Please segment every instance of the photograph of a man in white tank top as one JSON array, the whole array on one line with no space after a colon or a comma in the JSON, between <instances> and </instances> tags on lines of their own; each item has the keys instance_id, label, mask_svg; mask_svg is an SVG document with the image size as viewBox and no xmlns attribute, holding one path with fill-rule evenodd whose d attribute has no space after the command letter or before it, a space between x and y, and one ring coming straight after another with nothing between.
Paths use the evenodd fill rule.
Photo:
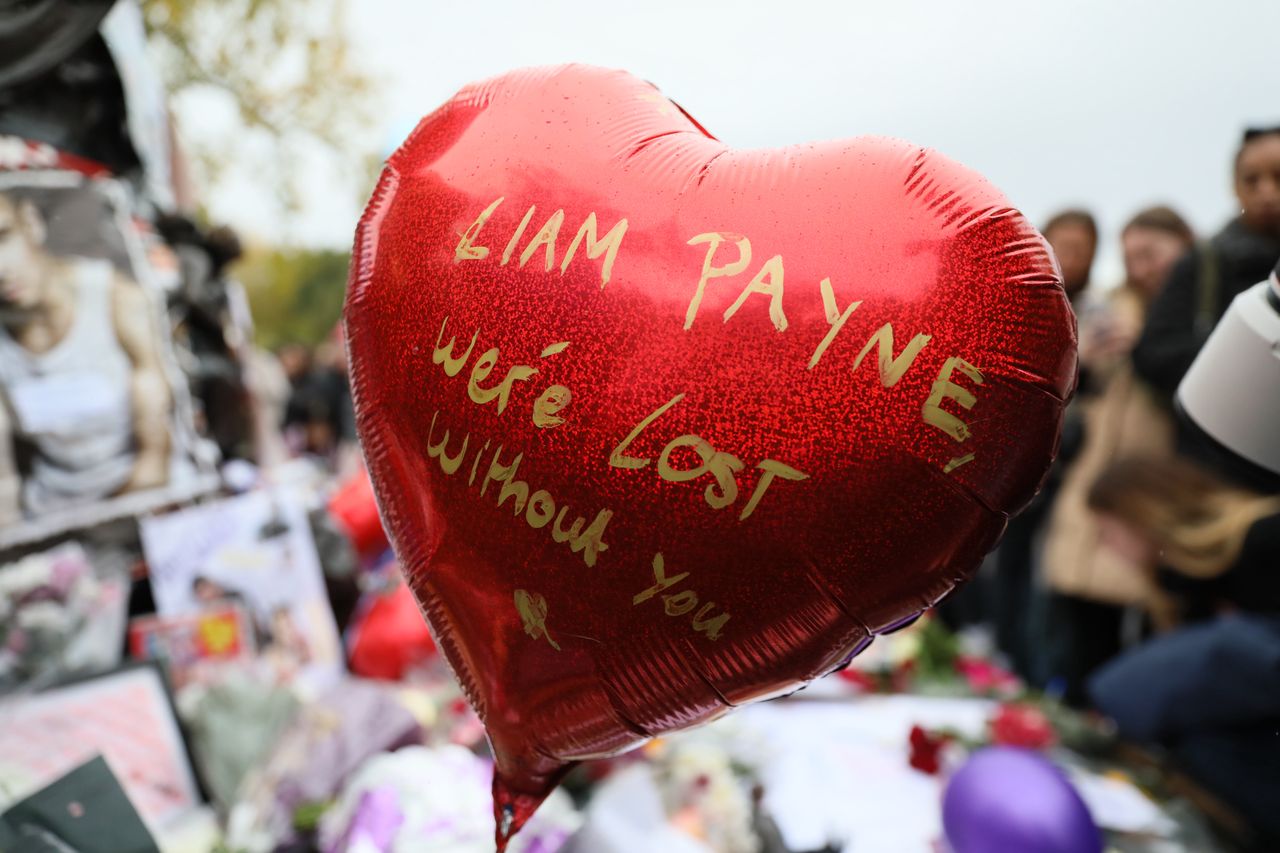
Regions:
<instances>
[{"instance_id":1,"label":"photograph of a man in white tank top","mask_svg":"<svg viewBox=\"0 0 1280 853\"><path fill-rule=\"evenodd\" d=\"M0 190L0 523L90 503L124 493L165 486L170 477L170 429L172 396L161 358L162 344L149 299L141 287L104 260L54 255L46 248L47 222L39 207L19 190Z\"/></svg>"}]
</instances>

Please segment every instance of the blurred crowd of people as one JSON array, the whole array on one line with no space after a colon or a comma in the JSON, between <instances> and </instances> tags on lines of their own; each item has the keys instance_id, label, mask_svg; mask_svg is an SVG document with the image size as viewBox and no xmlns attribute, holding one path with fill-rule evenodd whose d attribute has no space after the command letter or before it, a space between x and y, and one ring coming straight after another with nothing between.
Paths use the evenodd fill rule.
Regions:
<instances>
[{"instance_id":1,"label":"blurred crowd of people","mask_svg":"<svg viewBox=\"0 0 1280 853\"><path fill-rule=\"evenodd\" d=\"M341 471L349 470L357 451L357 439L351 393L347 372L346 352L339 332L314 348L297 342L280 347L277 357L288 385L287 394L277 412L278 420L288 451L293 455L307 455L327 461Z\"/></svg>"},{"instance_id":2,"label":"blurred crowd of people","mask_svg":"<svg viewBox=\"0 0 1280 853\"><path fill-rule=\"evenodd\" d=\"M1120 232L1125 278L1115 289L1100 291L1091 277L1099 230L1086 209L1063 210L1042 227L1054 250L1078 321L1080 369L1078 393L1068 410L1058 460L1038 498L1010 526L976 583L942 606L943 616L956 625L989 623L998 647L1022 678L1078 707L1095 707L1117 721L1121 735L1170 747L1203 782L1263 826L1279 827L1270 805L1280 801L1280 541L1280 483L1210 441L1174 409L1174 392L1233 298L1280 269L1280 127L1245 131L1231 170L1241 213L1210 238L1198 238L1182 215L1163 204L1136 212ZM1258 394L1280 394L1278 388L1258 388Z\"/></svg>"}]
</instances>

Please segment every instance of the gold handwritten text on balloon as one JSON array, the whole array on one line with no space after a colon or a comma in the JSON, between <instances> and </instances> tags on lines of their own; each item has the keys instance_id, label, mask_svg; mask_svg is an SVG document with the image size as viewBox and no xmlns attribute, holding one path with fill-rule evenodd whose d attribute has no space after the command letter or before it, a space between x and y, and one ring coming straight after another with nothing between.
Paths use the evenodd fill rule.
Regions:
<instances>
[{"instance_id":1,"label":"gold handwritten text on balloon","mask_svg":"<svg viewBox=\"0 0 1280 853\"><path fill-rule=\"evenodd\" d=\"M591 212L580 225L561 258L560 271L562 276L583 244L588 259L594 260L604 256L601 268L601 288L609 282L618 250L628 226L626 218L620 220L602 237L598 237L598 222L595 212ZM540 248L543 253L543 270L548 273L555 266L557 242L565 216L563 209L558 209L547 218L542 226L528 242L518 256L518 267L523 268ZM500 197L484 209L460 237L454 253L455 263L466 260L483 260L491 254L489 247L477 244L481 231L493 213L504 201L506 197ZM513 259L514 253L534 216L537 206L530 205L516 229L510 237L501 256L500 265L505 266Z\"/></svg>"},{"instance_id":2,"label":"gold handwritten text on balloon","mask_svg":"<svg viewBox=\"0 0 1280 853\"><path fill-rule=\"evenodd\" d=\"M706 289L715 279L741 277L752 267L751 238L730 232L712 231L695 235L686 242L691 246L707 246L682 326L689 331L697 319ZM951 400L967 411L976 403L975 391L951 381L958 370L976 386L983 382L979 369L955 355L946 360L921 408L922 423L940 430L958 444L966 442L971 434L967 424L941 406ZM917 332L895 353L895 330L892 323L884 323L870 334L849 368L857 372L873 349L881 387L892 388L908 373L933 336ZM557 209L546 218L540 228L521 245L536 214L536 205L530 205L508 238L498 263L504 266L514 261L522 268L541 252L544 272L550 272L557 263L557 244L565 218L564 209ZM622 217L601 238L598 215L593 211L582 221L558 262L562 276L581 249L591 261L603 258L600 271L602 288L609 282L629 221ZM786 332L789 325L785 310L785 269L782 255L773 255L760 264L721 317L727 324L751 297L767 298L769 319L778 332ZM840 307L830 278L823 278L817 285L829 328L812 352L806 368L814 370L861 303L860 299ZM688 480L709 472L716 480L717 488L707 487L707 502L714 507L729 505L732 475L744 467L734 456L713 450L703 461L706 467ZM490 258L490 247L478 242L493 213L505 202L505 195L488 204L459 236L454 252L455 263ZM548 389L539 401L544 413L534 417L539 426L556 426L564 419L554 413L570 401L568 388ZM509 373L500 386L487 392L504 410L511 384L529 378L518 371ZM950 458L942 467L947 475L976 458L972 452ZM697 435L681 436L682 441L702 457L708 448ZM765 488L774 475L798 480L764 465L774 460L766 460L759 465L765 472ZM495 364L482 358L475 368L482 382ZM683 473L668 466L666 470L678 481ZM749 503L742 517L746 517L756 506ZM759 487L753 497L763 496Z\"/></svg>"},{"instance_id":3,"label":"gold handwritten text on balloon","mask_svg":"<svg viewBox=\"0 0 1280 853\"><path fill-rule=\"evenodd\" d=\"M472 456L467 486L473 489L482 469L485 475L480 479L479 494L487 497L491 484L497 484L496 505L500 509L511 500L512 516L521 517L534 529L548 529L553 542L567 544L573 553L581 553L584 563L589 567L595 566L599 555L609 548L603 535L614 512L607 509L600 510L588 526L583 516L577 516L566 530L564 523L571 512L569 507L558 503L547 489L531 489L530 484L517 476L525 454L519 453L504 461L504 446L500 444L490 453L491 440L486 439L481 447L479 437L473 443L471 432L465 433L456 451L449 453L450 431L441 425L442 433L436 441L436 430L440 414L438 410L433 413L427 441L428 457L436 459L442 471L449 477L458 472L467 456Z\"/></svg>"},{"instance_id":4,"label":"gold handwritten text on balloon","mask_svg":"<svg viewBox=\"0 0 1280 853\"><path fill-rule=\"evenodd\" d=\"M660 477L669 482L689 482L709 475L716 481L706 486L704 496L706 503L714 509L721 509L733 504L739 496L737 476L746 466L737 456L717 450L709 441L696 434L684 434L669 440L658 457L657 471ZM652 460L627 454L631 445L670 409L684 399L684 393L677 395L644 418L611 452L609 460L611 466L626 469L640 469L648 466ZM775 459L765 459L755 467L763 472L738 519L743 520L751 516L775 478L797 481L807 479L809 475ZM690 448L701 460L693 468L678 468L672 462L673 451L685 447Z\"/></svg>"},{"instance_id":5,"label":"gold handwritten text on balloon","mask_svg":"<svg viewBox=\"0 0 1280 853\"><path fill-rule=\"evenodd\" d=\"M633 597L633 606L640 605L656 596L660 596L665 613L673 618L691 614L690 625L693 631L703 633L711 640L718 640L731 616L727 611L714 615L717 607L715 602L708 601L699 608L699 593L685 586L674 592L667 591L682 584L691 574L687 571L670 576L666 575L665 560L662 553L655 553L652 563L654 584Z\"/></svg>"},{"instance_id":6,"label":"gold handwritten text on balloon","mask_svg":"<svg viewBox=\"0 0 1280 853\"><path fill-rule=\"evenodd\" d=\"M439 410L433 416L427 443L428 453L449 477L457 473L470 453L472 457L467 485L474 488L480 475L479 494L484 497L495 483L497 507L507 505L533 529L548 529L553 541L567 545L591 568L609 547L603 537L614 512L601 508L590 524L580 515L565 529L570 512L545 489L534 489L517 475L525 453L505 459L502 444L490 454L490 441L475 449L469 432L451 454L448 429L435 439ZM609 283L629 222L621 217L602 237L596 212L587 214L561 254L559 243L565 220L564 209L555 209L529 237L538 207L530 205L509 235L499 256L491 253L492 232L484 233L490 219L506 198L501 196L485 207L459 236L454 249L454 263L485 260L503 266L514 262L520 269L540 257L543 273L558 266L562 276L577 256L599 262L601 289ZM739 478L748 467L740 457L691 432L645 441L660 432L659 419L685 399L683 391L643 417L609 454L610 466L628 471L651 467L662 480L702 485L705 503L716 511L736 504L741 496ZM717 231L694 235L687 244L706 247L682 328L692 330L707 290L719 279L736 279L738 294L720 318L728 324L751 298L767 299L769 321L778 333L788 332L784 257L774 254L753 269L751 241L746 235ZM449 378L461 377L466 369L465 392L471 402L503 414L517 394L540 374L537 364L503 364L500 347L491 346L474 358L481 333L477 328L463 348L455 334L446 338L450 318L444 317L431 358ZM716 641L722 634L731 614L695 590L689 571L667 575L663 553L656 553L651 564L652 584L633 596L634 607L658 600L668 617L688 618L690 629ZM947 357L920 408L922 422L960 444L971 439L970 425L944 406L950 402L967 412L977 403L975 389L984 382L981 371L961 357ZM874 354L875 374L882 389L893 389L912 368L934 336L919 331L904 338L888 321L869 333L848 369L856 371ZM807 370L815 370L862 303L861 299L839 304L830 277L818 281L818 293L828 327L808 358ZM756 511L775 480L804 481L810 475L772 457L753 466L759 474L737 517L744 521ZM573 395L566 385L553 384L541 390L531 406L530 419L538 429L552 429L564 424ZM515 598L529 635L556 645L545 629L546 601L529 592ZM972 452L950 458L942 468L947 475L976 458ZM545 359L567 350L568 340L548 344L539 357Z\"/></svg>"},{"instance_id":7,"label":"gold handwritten text on balloon","mask_svg":"<svg viewBox=\"0 0 1280 853\"><path fill-rule=\"evenodd\" d=\"M496 505L500 509L510 503L513 516L522 517L533 530L548 529L553 541L567 546L592 568L609 546L603 538L614 513L608 509L599 510L590 524L580 515L565 529L570 510L545 489L534 489L517 475L525 454L521 452L505 462L503 444L490 453L491 440L473 442L471 432L464 433L456 449L452 449L451 433L434 411L426 440L427 457L435 460L446 477L457 475L468 456L472 457L466 487L474 489L479 478L479 496L488 497L490 485L497 484ZM675 482L690 481L710 472L717 481L705 489L707 503L716 508L727 506L738 498L737 484L732 475L744 467L735 457L720 453L701 437L685 435L672 440L659 456L657 468L662 478ZM731 615L713 601L702 601L700 593L687 582L689 571L667 577L663 554L657 553L652 560L653 585L633 596L636 607L659 595L664 613L673 618L687 616L690 629L716 641L720 638ZM467 397L475 406L493 405L500 416L509 403L517 382L527 382L540 372L533 365L517 364L508 366L503 380L483 386L501 360L501 349L493 346L472 363L466 386ZM444 340L449 317L443 320L431 358L447 378L460 378L480 340L481 330L476 329L464 351L459 356L457 336ZM556 651L561 650L546 628L547 603L541 595L517 589L514 600L526 633L535 639L545 639ZM533 424L544 429L564 422L557 413L570 402L569 388L552 384L536 399L532 413ZM750 516L775 477L797 480L808 476L775 460L765 460L757 467L764 472L739 518ZM651 460L622 455L630 443L652 422L684 397L679 395L648 418L610 456L615 467L634 468L647 466ZM703 461L693 469L675 468L669 457L678 447L691 447ZM562 340L544 348L539 358L547 359L569 349L570 343Z\"/></svg>"},{"instance_id":8,"label":"gold handwritten text on balloon","mask_svg":"<svg viewBox=\"0 0 1280 853\"><path fill-rule=\"evenodd\" d=\"M574 553L581 553L585 564L592 568L601 553L609 548L603 536L613 512L607 509L599 510L590 525L579 515L566 530L563 524L570 511L567 506L559 505L548 490L531 488L528 482L517 477L524 453L518 453L508 461L503 461L504 446L500 444L491 454L478 492L485 497L491 484L498 483L497 506L501 508L510 500L514 517L522 516L532 529L548 529L554 542L567 544ZM501 361L501 348L491 346L472 363L466 383L467 398L477 406L496 404L496 413L501 415L509 404L517 382L527 383L540 373L538 367L526 364L508 365L503 378L495 383L484 385ZM477 327L464 351L459 355L456 335L444 340L449 320L447 315L442 323L431 358L448 378L459 378L470 360L482 331ZM450 454L450 431L442 426L442 435L436 440L438 409L433 415L427 438L427 457L436 459L443 473L451 477L459 470L473 445L471 433L465 433L458 449ZM566 385L554 384L545 389L533 403L531 418L534 425L542 429L556 428L566 420L559 413L568 406L572 395ZM467 487L474 487L492 441L485 440L483 446L473 451ZM567 341L559 341L544 347L539 359L551 358L567 350L571 344Z\"/></svg>"},{"instance_id":9,"label":"gold handwritten text on balloon","mask_svg":"<svg viewBox=\"0 0 1280 853\"><path fill-rule=\"evenodd\" d=\"M714 279L740 276L749 269L752 258L751 241L747 236L726 232L706 232L690 238L688 245L707 245L700 273L690 299L683 327L687 332L694 326L708 284ZM923 422L942 431L956 442L964 443L971 435L968 425L940 406L950 399L968 411L976 402L976 394L950 380L958 370L978 386L983 382L980 370L957 356L946 360L921 409ZM872 333L853 361L851 369L856 372L874 348L882 388L892 388L900 381L933 337L920 332L912 337L895 356L895 335L892 323L884 323ZM775 329L781 333L788 329L784 298L785 288L784 261L782 255L773 255L761 265L723 315L722 322L727 323L752 295L767 298L769 317ZM810 356L807 368L813 370L862 301L853 301L841 310L829 277L819 281L819 291L829 328ZM942 469L948 474L974 459L973 452L950 459Z\"/></svg>"},{"instance_id":10,"label":"gold handwritten text on balloon","mask_svg":"<svg viewBox=\"0 0 1280 853\"><path fill-rule=\"evenodd\" d=\"M525 633L535 639L545 638L551 647L556 651L560 651L561 647L552 637L546 625L548 610L548 605L543 595L522 589L516 589L514 595L514 599L516 608L521 617Z\"/></svg>"}]
</instances>

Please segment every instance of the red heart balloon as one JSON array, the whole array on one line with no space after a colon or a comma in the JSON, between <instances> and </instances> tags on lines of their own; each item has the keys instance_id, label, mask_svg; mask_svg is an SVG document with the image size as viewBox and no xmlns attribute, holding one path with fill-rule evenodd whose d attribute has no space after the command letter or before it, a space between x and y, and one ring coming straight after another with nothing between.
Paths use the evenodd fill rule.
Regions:
<instances>
[{"instance_id":1,"label":"red heart balloon","mask_svg":"<svg viewBox=\"0 0 1280 853\"><path fill-rule=\"evenodd\" d=\"M981 177L933 152L901 141L873 137L752 152L728 149L650 85L622 72L568 67L517 72L466 89L422 122L389 161L358 229L345 319L359 426L381 509L406 575L442 649L487 728L495 754L499 844L523 822L572 762L622 751L656 734L705 722L738 704L788 692L842 665L875 635L931 605L971 573L1048 471L1075 373L1074 320L1044 239Z\"/></svg>"}]
</instances>

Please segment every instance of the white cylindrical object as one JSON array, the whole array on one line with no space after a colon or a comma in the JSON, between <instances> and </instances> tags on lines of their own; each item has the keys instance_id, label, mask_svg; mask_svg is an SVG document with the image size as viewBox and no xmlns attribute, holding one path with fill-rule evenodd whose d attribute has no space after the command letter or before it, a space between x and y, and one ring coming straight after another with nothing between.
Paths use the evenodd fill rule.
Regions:
<instances>
[{"instance_id":1,"label":"white cylindrical object","mask_svg":"<svg viewBox=\"0 0 1280 853\"><path fill-rule=\"evenodd\" d=\"M1200 352L1177 390L1178 402L1192 422L1220 444L1246 460L1280 475L1280 311L1268 301L1267 289L1279 287L1274 274L1269 281L1261 282L1236 297Z\"/></svg>"}]
</instances>

